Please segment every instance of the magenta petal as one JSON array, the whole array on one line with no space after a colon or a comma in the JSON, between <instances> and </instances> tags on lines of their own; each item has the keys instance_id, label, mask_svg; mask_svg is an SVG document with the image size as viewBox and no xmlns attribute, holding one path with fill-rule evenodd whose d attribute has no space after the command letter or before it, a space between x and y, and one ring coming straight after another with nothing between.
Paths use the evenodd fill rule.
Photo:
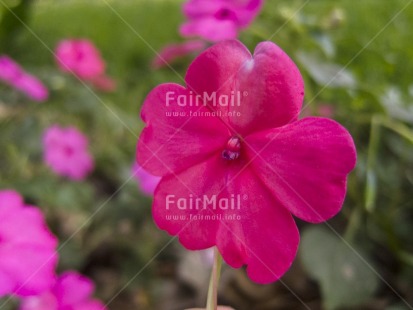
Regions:
<instances>
[{"instance_id":1,"label":"magenta petal","mask_svg":"<svg viewBox=\"0 0 413 310\"><path fill-rule=\"evenodd\" d=\"M256 131L282 126L297 119L302 104L304 93L304 85L300 72L292 60L278 46L271 42L264 42L258 45L252 58L246 47L237 41L226 41L217 44L203 52L189 67L186 79L188 87L198 94L216 94L217 100L206 102L214 108L224 113L231 112L230 117L223 117L224 121L239 134L246 134ZM220 105L218 99L228 97L233 99L229 105Z\"/></svg>"},{"instance_id":2,"label":"magenta petal","mask_svg":"<svg viewBox=\"0 0 413 310\"><path fill-rule=\"evenodd\" d=\"M22 198L17 192L10 190L0 191L0 284L0 295L13 293L19 296L26 296L40 293L50 288L55 279L54 271L57 264L57 254L55 251L57 244L57 239L52 235L47 226L43 215L40 209L33 207L24 205Z\"/></svg>"},{"instance_id":3,"label":"magenta petal","mask_svg":"<svg viewBox=\"0 0 413 310\"><path fill-rule=\"evenodd\" d=\"M155 193L153 209L153 216L157 225L172 235L177 235L182 245L191 250L196 250L208 248L216 244L226 262L233 267L237 268L247 264L247 271L251 279L259 283L267 283L275 281L283 275L290 266L296 254L299 240L298 231L291 215L272 195L254 174L252 170L244 170L239 176L235 177L241 166L232 166L218 156L213 156L208 160L184 171L175 176L171 175L162 179ZM209 199L217 197L217 203L196 203L197 199L205 198ZM218 205L223 201L227 201L226 208Z\"/></svg>"},{"instance_id":4,"label":"magenta petal","mask_svg":"<svg viewBox=\"0 0 413 310\"><path fill-rule=\"evenodd\" d=\"M14 85L17 80L20 79L21 75L24 74L24 71L19 64L18 64L11 58L6 55L0 55L0 80L2 80L7 83L11 85Z\"/></svg>"},{"instance_id":5,"label":"magenta petal","mask_svg":"<svg viewBox=\"0 0 413 310\"><path fill-rule=\"evenodd\" d=\"M32 245L23 246L8 244L0 247L0 269L6 272L11 271L13 272L8 274L13 280L14 286L13 290L16 295L23 296L27 296L37 294L49 289L55 277L54 270L57 264L57 255L47 246L49 245L43 246Z\"/></svg>"},{"instance_id":6,"label":"magenta petal","mask_svg":"<svg viewBox=\"0 0 413 310\"><path fill-rule=\"evenodd\" d=\"M131 173L133 177L134 177L138 184L140 189L144 194L152 196L161 178L156 176L154 176L146 171L136 163L132 166Z\"/></svg>"},{"instance_id":7,"label":"magenta petal","mask_svg":"<svg viewBox=\"0 0 413 310\"><path fill-rule=\"evenodd\" d=\"M225 41L216 44L199 55L190 66L188 70L185 78L188 89L192 90L197 94L202 96L206 94L209 96L216 94L216 98L223 98L230 95L235 90L236 78L241 66L249 60L251 60L251 54L243 44L238 41ZM213 106L215 110L221 111L226 114L229 110L228 106L221 106L216 100L208 102L209 107ZM227 116L223 118L228 123Z\"/></svg>"},{"instance_id":8,"label":"magenta petal","mask_svg":"<svg viewBox=\"0 0 413 310\"><path fill-rule=\"evenodd\" d=\"M278 202L255 175L252 170L247 168L236 177L236 173L230 178L225 190L221 195L221 198L240 197L239 210L227 210L217 233L217 245L225 261L233 267L238 268L246 263L248 276L255 282L264 284L276 281L289 269L296 255L299 241L299 233L291 214ZM239 216L233 219L234 214Z\"/></svg>"},{"instance_id":9,"label":"magenta petal","mask_svg":"<svg viewBox=\"0 0 413 310\"><path fill-rule=\"evenodd\" d=\"M49 94L48 90L40 80L33 76L29 74L23 74L17 82L16 80L15 87L23 92L29 97L34 100L40 102L46 101L48 98Z\"/></svg>"},{"instance_id":10,"label":"magenta petal","mask_svg":"<svg viewBox=\"0 0 413 310\"><path fill-rule=\"evenodd\" d=\"M77 303L81 303L88 300L89 296L93 293L94 289L94 285L91 280L76 272L69 271L62 274L59 278L59 280L55 286L53 291L59 302L62 307L65 306L73 305Z\"/></svg>"},{"instance_id":11,"label":"magenta petal","mask_svg":"<svg viewBox=\"0 0 413 310\"><path fill-rule=\"evenodd\" d=\"M57 280L53 288L49 291L39 296L35 296L23 299L19 310L97 310L105 310L106 308L103 303L91 297L94 290L94 284L90 279L74 271L65 271Z\"/></svg>"},{"instance_id":12,"label":"magenta petal","mask_svg":"<svg viewBox=\"0 0 413 310\"><path fill-rule=\"evenodd\" d=\"M58 303L56 297L52 294L49 292L39 295L26 297L21 301L20 305L19 310L54 310L59 309Z\"/></svg>"},{"instance_id":13,"label":"magenta petal","mask_svg":"<svg viewBox=\"0 0 413 310\"><path fill-rule=\"evenodd\" d=\"M211 112L203 106L190 106L189 102L191 98L190 92L181 86L174 84L163 84L154 89L147 97L142 108L141 116L146 125L139 139L137 150L137 158L140 165L151 174L161 176L180 171L203 161L227 142L228 136L228 131L223 123L216 116L194 116L194 113ZM186 100L187 104L180 105L178 100Z\"/></svg>"},{"instance_id":14,"label":"magenta petal","mask_svg":"<svg viewBox=\"0 0 413 310\"><path fill-rule=\"evenodd\" d=\"M236 80L237 90L243 94L241 104L234 109L240 113L231 117L231 123L235 130L242 134L281 126L296 120L299 114L303 100L304 92L304 86L302 77L297 67L285 52L272 42L262 42L256 48L252 59L248 61L239 69Z\"/></svg>"},{"instance_id":15,"label":"magenta petal","mask_svg":"<svg viewBox=\"0 0 413 310\"><path fill-rule=\"evenodd\" d=\"M2 297L8 294L13 291L14 287L13 283L14 281L14 279L8 274L7 270L1 270L1 267L0 270L0 297Z\"/></svg>"},{"instance_id":16,"label":"magenta petal","mask_svg":"<svg viewBox=\"0 0 413 310\"><path fill-rule=\"evenodd\" d=\"M215 239L216 233L219 223L217 220L202 220L202 216L209 216L214 215L208 209L204 209L202 203L197 204L196 200L205 197L209 198L217 195L224 188L226 178L225 174L224 163L219 156L213 156L211 159L194 166L176 175L170 175L162 178L155 192L153 207L153 217L155 222L161 229L166 230L169 234L178 236L181 243L187 248L191 250L198 250L208 248L215 245ZM219 213L219 209L215 212Z\"/></svg>"},{"instance_id":17,"label":"magenta petal","mask_svg":"<svg viewBox=\"0 0 413 310\"><path fill-rule=\"evenodd\" d=\"M241 8L237 13L238 21L240 27L245 27L249 25L253 20L259 12L261 9L263 4L263 0L248 0L250 1L238 0L240 1L236 1Z\"/></svg>"},{"instance_id":18,"label":"magenta petal","mask_svg":"<svg viewBox=\"0 0 413 310\"><path fill-rule=\"evenodd\" d=\"M0 193L0 217L3 218L8 214L10 214L12 209L15 208L19 208L23 206L24 204L23 199L19 193L13 190L1 190Z\"/></svg>"},{"instance_id":19,"label":"magenta petal","mask_svg":"<svg viewBox=\"0 0 413 310\"><path fill-rule=\"evenodd\" d=\"M24 207L19 210L8 214L6 218L1 221L0 232L2 242L20 246L32 245L36 245L44 247L49 247L52 251L57 245L57 238L51 234L45 223L44 216L39 208L31 207Z\"/></svg>"},{"instance_id":20,"label":"magenta petal","mask_svg":"<svg viewBox=\"0 0 413 310\"><path fill-rule=\"evenodd\" d=\"M235 39L238 33L237 26L235 22L230 20L219 20L212 17L206 17L189 21L180 26L180 31L181 35L185 37L192 37L199 36L203 38L212 42L218 42L224 40Z\"/></svg>"},{"instance_id":21,"label":"magenta petal","mask_svg":"<svg viewBox=\"0 0 413 310\"><path fill-rule=\"evenodd\" d=\"M227 39L235 39L241 29L249 25L253 20L261 8L263 0L233 0L229 1L223 0L189 0L184 4L183 11L188 18L188 22L181 26L180 31L183 36L199 36L207 40L216 42Z\"/></svg>"},{"instance_id":22,"label":"magenta petal","mask_svg":"<svg viewBox=\"0 0 413 310\"><path fill-rule=\"evenodd\" d=\"M306 221L316 223L324 221L338 213L342 206L345 196L347 174L354 168L356 161L356 153L354 143L348 131L335 121L323 118L309 117L282 127L254 134L246 138L246 142L249 146L248 155L253 160L252 164L257 173L272 192L281 202L289 210L296 216ZM261 155L256 157L257 152Z\"/></svg>"},{"instance_id":23,"label":"magenta petal","mask_svg":"<svg viewBox=\"0 0 413 310\"><path fill-rule=\"evenodd\" d=\"M187 1L183 6L183 12L187 17L192 18L196 18L201 17L207 15L212 15L223 6L222 5L219 1L203 0L198 0L192 1L194 0L191 1Z\"/></svg>"},{"instance_id":24,"label":"magenta petal","mask_svg":"<svg viewBox=\"0 0 413 310\"><path fill-rule=\"evenodd\" d=\"M90 300L88 301L87 301L75 306L73 310L105 310L106 308L104 304L100 301L96 300Z\"/></svg>"}]
</instances>

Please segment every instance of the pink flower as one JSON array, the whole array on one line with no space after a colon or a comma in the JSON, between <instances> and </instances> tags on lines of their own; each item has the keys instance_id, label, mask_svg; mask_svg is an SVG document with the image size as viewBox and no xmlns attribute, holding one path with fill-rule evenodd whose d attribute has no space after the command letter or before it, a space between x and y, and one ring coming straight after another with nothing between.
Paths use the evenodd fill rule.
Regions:
<instances>
[{"instance_id":1,"label":"pink flower","mask_svg":"<svg viewBox=\"0 0 413 310\"><path fill-rule=\"evenodd\" d=\"M26 296L40 293L50 288L55 278L54 271L57 264L58 257L56 252L57 240L48 229L42 212L36 207L25 205L21 196L16 192L12 190L2 190L0 193L0 298L5 295L12 294L20 296Z\"/></svg>"},{"instance_id":2,"label":"pink flower","mask_svg":"<svg viewBox=\"0 0 413 310\"><path fill-rule=\"evenodd\" d=\"M94 162L92 157L88 150L88 138L74 127L62 128L57 125L53 125L47 129L43 136L44 158L45 163L58 175L65 176L73 180L82 180L94 169Z\"/></svg>"},{"instance_id":3,"label":"pink flower","mask_svg":"<svg viewBox=\"0 0 413 310\"><path fill-rule=\"evenodd\" d=\"M35 77L27 73L13 60L9 57L4 55L0 57L0 80L2 80L6 83L15 88L26 94L30 98L36 101L42 102L48 99L49 94L47 88Z\"/></svg>"},{"instance_id":4,"label":"pink flower","mask_svg":"<svg viewBox=\"0 0 413 310\"><path fill-rule=\"evenodd\" d=\"M142 192L147 195L153 195L154 192L161 178L153 175L149 173L146 171L136 163L135 163L132 168L132 174L137 182Z\"/></svg>"},{"instance_id":5,"label":"pink flower","mask_svg":"<svg viewBox=\"0 0 413 310\"><path fill-rule=\"evenodd\" d=\"M0 79L9 84L14 85L16 82L24 72L22 68L15 61L9 57L5 55L1 55L0 58Z\"/></svg>"},{"instance_id":6,"label":"pink flower","mask_svg":"<svg viewBox=\"0 0 413 310\"><path fill-rule=\"evenodd\" d=\"M137 157L139 164L152 174L162 176L154 196L153 216L157 225L172 235L177 235L181 243L191 251L217 246L225 261L235 269L246 264L249 277L259 283L268 283L279 279L291 265L298 249L299 233L292 215L312 223L323 222L339 212L345 199L347 174L354 168L356 160L355 146L349 132L335 121L323 118L311 117L297 120L304 94L303 80L297 66L280 48L271 42L259 43L253 55L239 41L224 41L204 51L190 66L185 77L186 87L175 84L164 84L157 87L148 95L143 105L141 115L146 125L139 138Z\"/></svg>"},{"instance_id":7,"label":"pink flower","mask_svg":"<svg viewBox=\"0 0 413 310\"><path fill-rule=\"evenodd\" d=\"M171 44L164 47L159 53L152 63L152 67L156 69L160 68L169 64L173 62L177 59L189 54L201 52L202 50L206 48L206 42L199 40L188 41L183 43L177 44Z\"/></svg>"},{"instance_id":8,"label":"pink flower","mask_svg":"<svg viewBox=\"0 0 413 310\"><path fill-rule=\"evenodd\" d=\"M188 37L197 36L213 42L229 39L233 39L237 37L240 30L248 26L253 20L261 8L263 0L188 0L184 6L183 11L189 20L181 26L180 31L181 35Z\"/></svg>"},{"instance_id":9,"label":"pink flower","mask_svg":"<svg viewBox=\"0 0 413 310\"><path fill-rule=\"evenodd\" d=\"M76 272L72 271L69 271L64 273L60 276L51 290L38 296L29 297L23 299L20 306L20 310L98 310L105 310L106 308L102 302L91 297L94 290L94 285L91 280Z\"/></svg>"},{"instance_id":10,"label":"pink flower","mask_svg":"<svg viewBox=\"0 0 413 310\"><path fill-rule=\"evenodd\" d=\"M27 96L36 101L42 102L47 100L49 95L48 90L38 79L33 76L29 74L23 74L15 85L16 89L18 89L25 93Z\"/></svg>"},{"instance_id":11,"label":"pink flower","mask_svg":"<svg viewBox=\"0 0 413 310\"><path fill-rule=\"evenodd\" d=\"M100 53L93 43L85 39L64 40L59 43L56 49L56 59L59 67L62 71L76 74L79 78L87 80L92 80L99 76L103 75L105 71L105 63Z\"/></svg>"}]
</instances>

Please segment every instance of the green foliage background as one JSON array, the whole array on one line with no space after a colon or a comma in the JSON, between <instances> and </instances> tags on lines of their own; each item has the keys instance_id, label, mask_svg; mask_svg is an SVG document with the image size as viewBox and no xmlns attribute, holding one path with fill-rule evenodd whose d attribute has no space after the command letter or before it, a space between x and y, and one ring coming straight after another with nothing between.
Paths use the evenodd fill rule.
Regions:
<instances>
[{"instance_id":1,"label":"green foliage background","mask_svg":"<svg viewBox=\"0 0 413 310\"><path fill-rule=\"evenodd\" d=\"M179 246L154 226L150 213L151 199L141 194L130 176L137 138L142 127L139 110L145 96L155 86L164 82L182 82L189 59L173 64L173 69L151 70L150 64L157 51L167 44L182 41L177 30L184 17L180 13L181 1L153 0L84 1L64 0L0 0L0 52L8 54L44 81L51 91L50 101L41 104L33 103L7 86L0 85L0 188L15 188L23 194L28 202L41 206L46 213L51 227L61 240L61 270L75 268L94 278L98 284L98 296L111 303L112 309L157 309L160 264L167 264L175 259L174 253ZM327 308L410 309L413 301L413 79L413 1L407 0L309 0L268 0L256 22L239 37L251 50L259 41L272 40L284 49L297 63L305 78L307 113L318 114L318 107L328 104L334 108L334 118L350 130L358 148L358 166L349 179L347 200L340 215L328 223L326 229L308 228L302 223L303 240L298 263L303 262L308 277L320 286L320 304ZM41 136L44 129L55 123L66 125L74 124L89 136L97 168L85 182L76 183L57 177L42 164ZM60 39L77 37L89 38L97 45L106 61L108 74L116 79L118 88L113 94L99 93L83 82L57 71L52 52ZM168 244L167 249L154 264L146 265L158 251ZM126 284L130 284L118 297L114 294ZM361 260L352 249L363 255Z\"/></svg>"}]
</instances>

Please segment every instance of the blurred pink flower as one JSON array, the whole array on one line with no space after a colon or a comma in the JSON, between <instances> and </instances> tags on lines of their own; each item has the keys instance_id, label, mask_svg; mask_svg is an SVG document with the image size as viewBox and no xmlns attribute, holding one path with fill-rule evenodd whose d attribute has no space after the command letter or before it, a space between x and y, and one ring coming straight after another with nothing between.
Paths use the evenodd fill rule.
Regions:
<instances>
[{"instance_id":1,"label":"blurred pink flower","mask_svg":"<svg viewBox=\"0 0 413 310\"><path fill-rule=\"evenodd\" d=\"M88 147L89 143L87 137L75 128L74 127L62 128L57 125L53 125L46 130L43 136L44 160L47 165L56 173L59 175L65 176L73 180L82 180L94 169L94 161L91 155L88 151Z\"/></svg>"},{"instance_id":2,"label":"blurred pink flower","mask_svg":"<svg viewBox=\"0 0 413 310\"><path fill-rule=\"evenodd\" d=\"M37 101L42 102L47 100L49 95L48 90L38 79L33 76L29 74L24 74L15 85L15 87L25 93L26 93L26 95L32 99Z\"/></svg>"},{"instance_id":3,"label":"blurred pink flower","mask_svg":"<svg viewBox=\"0 0 413 310\"><path fill-rule=\"evenodd\" d=\"M171 44L164 47L158 54L155 58L152 63L153 68L157 69L172 63L177 59L192 53L198 53L205 49L207 45L205 41L199 40L192 40L183 43L175 44Z\"/></svg>"},{"instance_id":4,"label":"blurred pink flower","mask_svg":"<svg viewBox=\"0 0 413 310\"><path fill-rule=\"evenodd\" d=\"M12 190L2 190L0 193L0 298L5 295L11 294L21 296L27 296L41 293L50 289L55 280L55 275L54 271L57 264L58 256L56 252L57 240L48 229L46 225L45 219L40 209L36 207L25 205L20 194Z\"/></svg>"},{"instance_id":5,"label":"blurred pink flower","mask_svg":"<svg viewBox=\"0 0 413 310\"><path fill-rule=\"evenodd\" d=\"M9 57L5 55L1 55L0 58L0 79L7 83L11 84L12 85L18 81L20 77L24 72L22 68L15 61Z\"/></svg>"},{"instance_id":6,"label":"blurred pink flower","mask_svg":"<svg viewBox=\"0 0 413 310\"><path fill-rule=\"evenodd\" d=\"M9 85L17 89L26 94L30 98L36 101L41 102L47 100L49 95L48 90L42 83L42 82L35 77L25 72L22 67L9 57L3 54L0 58L0 80L2 80Z\"/></svg>"},{"instance_id":7,"label":"blurred pink flower","mask_svg":"<svg viewBox=\"0 0 413 310\"><path fill-rule=\"evenodd\" d=\"M74 271L69 271L64 273L60 276L51 290L40 295L24 298L21 303L19 310L102 310L106 309L105 305L100 301L93 298L92 295L94 291L94 285L92 281L86 277Z\"/></svg>"},{"instance_id":8,"label":"blurred pink flower","mask_svg":"<svg viewBox=\"0 0 413 310\"><path fill-rule=\"evenodd\" d=\"M189 20L180 27L180 34L186 37L198 36L209 41L215 42L228 39L233 39L237 37L240 30L248 26L257 15L261 8L263 0L188 0L183 7L183 12Z\"/></svg>"},{"instance_id":9,"label":"blurred pink flower","mask_svg":"<svg viewBox=\"0 0 413 310\"><path fill-rule=\"evenodd\" d=\"M63 72L73 73L83 80L92 80L99 76L103 75L105 71L105 63L101 56L101 54L91 41L84 39L77 39L60 41L56 49L56 60L59 67Z\"/></svg>"},{"instance_id":10,"label":"blurred pink flower","mask_svg":"<svg viewBox=\"0 0 413 310\"><path fill-rule=\"evenodd\" d=\"M154 192L161 178L153 175L144 170L143 168L136 163L132 166L132 170L131 172L138 184L140 189L144 194L149 195L153 195Z\"/></svg>"},{"instance_id":11,"label":"blurred pink flower","mask_svg":"<svg viewBox=\"0 0 413 310\"><path fill-rule=\"evenodd\" d=\"M182 245L191 250L199 250L216 246L227 263L235 269L245 265L248 276L257 283L268 283L278 280L290 267L296 255L299 241L299 232L292 215L309 222L318 223L328 220L340 211L345 198L347 176L356 164L356 151L352 137L346 129L333 120L319 117L298 118L304 95L304 83L298 68L285 52L272 42L260 42L253 55L240 41L223 41L206 50L191 63L185 77L186 87L171 83L159 85L148 94L142 107L141 116L146 125L139 138L137 149L137 161L147 171L162 178L155 192L152 210L154 219L158 227L179 238Z\"/></svg>"}]
</instances>

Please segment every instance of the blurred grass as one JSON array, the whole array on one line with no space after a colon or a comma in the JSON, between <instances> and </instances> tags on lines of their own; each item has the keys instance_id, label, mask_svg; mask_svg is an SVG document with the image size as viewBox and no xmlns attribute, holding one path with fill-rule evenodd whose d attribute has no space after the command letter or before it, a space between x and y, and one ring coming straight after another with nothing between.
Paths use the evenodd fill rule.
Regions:
<instances>
[{"instance_id":1,"label":"blurred grass","mask_svg":"<svg viewBox=\"0 0 413 310\"><path fill-rule=\"evenodd\" d=\"M413 69L413 43L411 39L411 21L413 17L413 6L409 6L391 23L382 32L383 28L410 0L374 1L369 0L356 2L345 0L330 1L326 0L313 0L306 3L302 0L267 1L262 14L263 23L259 26L263 31L253 40L246 35L242 36L252 50L257 40L264 40L277 33L272 39L293 56L299 50L314 49L314 42L321 34L327 32L332 44L337 50L334 61L344 66L356 55L380 32L371 44L353 60L348 68L357 75L360 87L366 89L375 95L382 95L387 85L397 84L405 91L412 85L410 73ZM36 6L29 26L52 51L60 39L70 37L86 37L94 41L101 50L108 63L108 72L121 81L116 104L129 112L136 106L130 103L141 102L145 95L153 86L166 81L182 83L183 67L176 67L177 72L165 70L148 73L150 61L161 47L170 42L180 41L177 28L184 18L180 11L180 1L101 1L88 2L74 1L42 1ZM13 53L27 65L53 66L52 54L30 33L26 31L19 39L19 43ZM334 22L331 13L335 9L343 10L344 20L340 26L336 27L327 25ZM286 9L293 15L300 7L304 7L290 20L284 20L281 12ZM341 99L328 96L328 90L324 91L328 99ZM30 46L30 53L25 52Z\"/></svg>"},{"instance_id":2,"label":"blurred grass","mask_svg":"<svg viewBox=\"0 0 413 310\"><path fill-rule=\"evenodd\" d=\"M129 176L129 169L134 157L136 138L142 126L139 117L139 109L147 93L158 84L166 82L184 83L182 79L189 61L183 61L173 65L175 72L167 68L156 71L150 70L150 62L160 48L169 43L182 41L178 33L178 26L184 20L179 8L183 1L161 0L78 1L70 0L35 0L28 25L38 38L25 28L13 40L9 46L0 46L30 71L41 77L51 89L51 97L48 102L38 105L26 102L20 96L6 88L0 88L0 99L6 103L6 116L1 119L0 187L14 187L47 210L55 231L62 237L67 237L67 233L61 226L68 219L69 233L110 198ZM358 152L358 167L350 178L348 195L345 207L337 220L338 229L344 230L342 222L348 223L355 209L359 213L355 236L364 248L371 252L376 262L392 274L390 282L399 277L413 287L413 274L411 233L413 233L412 221L413 149L411 143L391 127L401 129L411 135L411 125L392 118L382 104L381 97L394 85L401 91L403 101L413 105L413 42L411 38L413 26L413 3L390 22L411 0L309 0L267 0L262 12L250 29L241 34L241 39L252 50L258 42L270 38L284 49L298 64L306 82L306 102L311 101L310 108L314 114L321 103L331 104L335 110L334 117L349 129L356 141ZM80 237L69 244L62 258L62 268L85 268L95 250L103 246L123 253L127 248L127 259L118 259L124 280L146 262L167 238L155 228L150 219L150 199L144 198L136 189L136 183L126 185L103 209ZM43 129L55 122L65 125L74 124L90 136L92 150L96 158L97 168L91 178L79 184L74 184L53 175L41 162L41 136ZM52 52L61 38L90 38L101 51L107 63L107 73L118 81L118 90L112 94L95 93L75 79L57 72ZM317 82L297 56L299 51L314 56L319 62L343 66L354 76L355 87L326 88ZM383 120L378 144L368 155L371 119L377 115ZM370 214L365 213L365 190L371 194L365 175L367 168L374 179L374 197L368 197ZM124 236L124 226L133 228L129 235ZM153 278L146 274L138 282ZM389 262L398 266L391 270Z\"/></svg>"}]
</instances>

